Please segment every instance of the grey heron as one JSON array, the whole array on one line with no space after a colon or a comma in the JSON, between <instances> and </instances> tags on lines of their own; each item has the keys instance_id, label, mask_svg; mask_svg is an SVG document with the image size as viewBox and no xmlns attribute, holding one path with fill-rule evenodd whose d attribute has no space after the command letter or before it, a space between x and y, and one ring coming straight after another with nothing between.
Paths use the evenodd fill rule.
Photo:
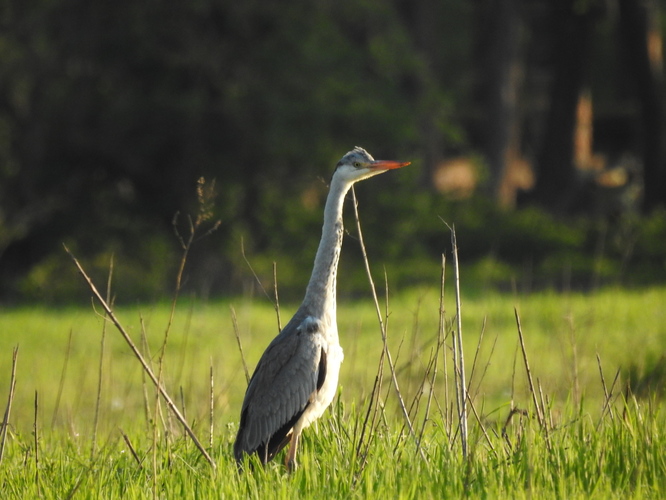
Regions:
<instances>
[{"instance_id":1,"label":"grey heron","mask_svg":"<svg viewBox=\"0 0 666 500\"><path fill-rule=\"evenodd\" d=\"M291 471L296 467L296 454L302 430L321 416L332 401L337 390L339 370L343 359L343 351L339 343L336 316L336 277L343 236L343 207L345 196L354 183L387 171L409 165L410 162L376 160L362 148L356 147L338 162L332 178L325 206L321 240L316 254L312 273L303 301L293 317L266 348L257 365L246 390L240 417L240 425L234 446L234 455L240 466L244 455L257 454L264 465L288 444L291 444L284 462Z\"/></svg>"}]
</instances>

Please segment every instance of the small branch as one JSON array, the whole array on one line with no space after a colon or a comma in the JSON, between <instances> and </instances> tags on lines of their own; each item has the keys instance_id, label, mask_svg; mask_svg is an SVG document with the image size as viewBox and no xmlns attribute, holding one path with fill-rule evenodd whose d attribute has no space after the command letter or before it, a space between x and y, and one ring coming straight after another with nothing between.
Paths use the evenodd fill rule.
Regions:
<instances>
[{"instance_id":1,"label":"small branch","mask_svg":"<svg viewBox=\"0 0 666 500\"><path fill-rule=\"evenodd\" d=\"M135 356L139 361L144 371L149 377L173 414L184 427L186 431L204 457L215 470L216 466L215 462L202 445L160 382L124 328L115 315L113 311L99 292L74 255L64 246L65 250L72 259L79 272L86 282L92 292L130 348Z\"/></svg>"}]
</instances>

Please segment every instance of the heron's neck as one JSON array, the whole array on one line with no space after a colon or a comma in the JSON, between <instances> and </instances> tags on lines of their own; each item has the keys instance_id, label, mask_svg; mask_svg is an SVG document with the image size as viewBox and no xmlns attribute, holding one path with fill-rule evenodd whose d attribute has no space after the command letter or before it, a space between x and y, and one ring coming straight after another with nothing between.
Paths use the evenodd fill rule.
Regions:
<instances>
[{"instance_id":1,"label":"heron's neck","mask_svg":"<svg viewBox=\"0 0 666 500\"><path fill-rule=\"evenodd\" d=\"M334 174L325 206L321 240L315 258L312 275L306 290L303 306L307 308L311 314L323 319L327 316L329 321L334 322L336 311L336 283L338 264L342 245L343 233L343 207L345 195L353 184L338 178Z\"/></svg>"}]
</instances>

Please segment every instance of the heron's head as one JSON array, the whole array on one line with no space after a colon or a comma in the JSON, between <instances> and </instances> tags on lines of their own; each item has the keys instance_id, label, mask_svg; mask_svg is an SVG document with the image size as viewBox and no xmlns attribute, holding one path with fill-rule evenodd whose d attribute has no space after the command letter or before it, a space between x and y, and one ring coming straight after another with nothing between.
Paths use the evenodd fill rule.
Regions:
<instances>
[{"instance_id":1,"label":"heron's head","mask_svg":"<svg viewBox=\"0 0 666 500\"><path fill-rule=\"evenodd\" d=\"M367 151L362 148L357 146L342 157L336 166L335 175L340 175L350 182L355 182L387 171L391 169L396 169L410 164L410 162L402 162L386 160L375 160Z\"/></svg>"}]
</instances>

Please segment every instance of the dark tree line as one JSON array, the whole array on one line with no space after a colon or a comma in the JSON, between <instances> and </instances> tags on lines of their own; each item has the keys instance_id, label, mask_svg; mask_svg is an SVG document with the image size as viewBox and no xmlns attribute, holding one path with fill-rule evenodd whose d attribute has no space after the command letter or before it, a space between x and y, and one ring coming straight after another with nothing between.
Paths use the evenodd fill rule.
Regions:
<instances>
[{"instance_id":1,"label":"dark tree line","mask_svg":"<svg viewBox=\"0 0 666 500\"><path fill-rule=\"evenodd\" d=\"M439 161L453 154L481 153L489 172L486 191L499 198L507 165L512 156L531 156L537 182L529 198L552 210L563 210L575 191L576 176L571 145L576 103L584 87L608 96L610 88L631 84L630 100L637 107L623 121L639 131L631 144L643 163L645 209L665 204L663 72L655 48L661 44L661 33L655 29L657 3L630 1L517 0L353 2L264 1L126 2L67 0L7 0L0 12L0 298L20 294L25 284L58 281L62 241L91 259L118 252L161 287L175 247L170 236L174 211L193 211L194 187L200 175L218 182L217 218L222 220L213 255L201 258L222 289L233 277L232 249L236 253L241 235L247 248L259 252L269 248L311 250L330 168L344 152L359 143L376 155L416 159L409 197L429 187ZM593 70L592 44L601 40L599 51L607 58L621 52L624 69L601 85ZM370 216L381 204L382 192L368 192ZM606 98L606 108L613 110L613 98Z\"/></svg>"},{"instance_id":2,"label":"dark tree line","mask_svg":"<svg viewBox=\"0 0 666 500\"><path fill-rule=\"evenodd\" d=\"M515 156L530 155L536 175L536 184L528 198L557 213L571 211L579 197L589 195L575 163L574 139L578 104L582 94L590 92L602 110L596 118L599 132L593 138L601 146L610 166L623 153L631 153L640 159L644 181L642 208L647 212L666 203L666 157L664 153L664 128L665 112L659 4L655 1L619 0L560 1L476 0L477 60L480 68L479 101L485 112L480 143L491 171L490 189L496 193L501 191L507 166Z\"/></svg>"}]
</instances>

